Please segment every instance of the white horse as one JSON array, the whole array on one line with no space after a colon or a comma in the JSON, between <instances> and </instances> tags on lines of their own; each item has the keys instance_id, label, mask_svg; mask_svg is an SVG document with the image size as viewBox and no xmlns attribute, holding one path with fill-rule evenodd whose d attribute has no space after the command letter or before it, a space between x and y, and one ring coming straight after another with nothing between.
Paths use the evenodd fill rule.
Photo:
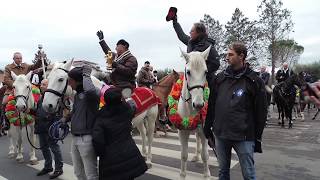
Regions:
<instances>
[{"instance_id":1,"label":"white horse","mask_svg":"<svg viewBox=\"0 0 320 180\"><path fill-rule=\"evenodd\" d=\"M186 61L184 78L181 96L178 104L178 108L177 112L179 113L181 117L188 117L192 114L196 114L205 104L203 93L204 88L206 81L207 68L205 62L209 54L211 46L203 52L192 52L188 53L181 51L183 59ZM193 161L198 161L200 158L200 152L201 150L201 156L204 167L204 178L209 179L211 175L210 174L208 163L209 156L208 153L208 142L203 132L203 127L201 126L195 130L197 146L196 147L196 153L192 160ZM186 168L188 157L188 144L189 136L191 132L190 130L178 130L179 137L182 148L181 155L181 165L180 178L185 180L186 174ZM201 142L202 148L200 149L200 144Z\"/></svg>"},{"instance_id":2,"label":"white horse","mask_svg":"<svg viewBox=\"0 0 320 180\"><path fill-rule=\"evenodd\" d=\"M31 76L32 72L30 72L26 75L18 75L18 76L13 72L11 70L11 75L14 81L13 85L14 91L14 95L16 99L16 111L20 112L20 117L24 117L26 116L25 112L30 110L31 109L35 109L35 102L32 93L32 85L29 80ZM14 157L16 152L17 152L16 160L19 162L23 162L24 160L23 156L22 143L22 129L23 127L13 126L13 124L9 130L10 144L8 157L12 158ZM34 145L36 141L36 138L34 134L34 122L30 123L32 124L27 125L28 130L30 139L30 142ZM31 164L37 164L37 159L35 153L35 149L31 146L30 156L30 160ZM15 145L17 148L17 150L15 150Z\"/></svg>"},{"instance_id":3,"label":"white horse","mask_svg":"<svg viewBox=\"0 0 320 180\"><path fill-rule=\"evenodd\" d=\"M55 65L51 71L48 77L48 91L45 95L43 101L43 107L46 111L51 112L55 112L63 101L63 97L68 96L72 96L72 94L68 92L69 87L67 83L68 76L67 73L72 67L72 61L69 61L65 64L58 63L60 64ZM158 114L158 105L154 105L137 116L132 120L133 127L137 127L139 131L142 138L142 154L146 159L148 166L151 167L151 159L152 157L151 150L153 138L153 134L155 127L155 122L157 118ZM95 77L91 76L92 80L94 84L98 89L102 88L104 84ZM148 151L147 153L146 146L148 144Z\"/></svg>"},{"instance_id":4,"label":"white horse","mask_svg":"<svg viewBox=\"0 0 320 180\"><path fill-rule=\"evenodd\" d=\"M45 110L50 113L57 112L60 106L61 105L65 105L65 99L69 97L73 98L74 94L74 92L71 87L71 86L68 85L68 72L73 68L72 66L73 60L62 63L55 63L49 74L47 78L48 80L48 84L47 91L44 96L42 105ZM92 81L95 87L99 89L103 87L104 83L100 81L96 78L92 76L91 77Z\"/></svg>"}]
</instances>

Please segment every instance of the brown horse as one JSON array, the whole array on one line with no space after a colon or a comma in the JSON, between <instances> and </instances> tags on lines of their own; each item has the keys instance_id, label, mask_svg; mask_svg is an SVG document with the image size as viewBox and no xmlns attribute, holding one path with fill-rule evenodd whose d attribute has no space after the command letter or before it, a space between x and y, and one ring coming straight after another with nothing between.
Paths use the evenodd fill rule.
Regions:
<instances>
[{"instance_id":1,"label":"brown horse","mask_svg":"<svg viewBox=\"0 0 320 180\"><path fill-rule=\"evenodd\" d=\"M160 120L163 121L164 121L167 119L166 112L167 103L168 99L167 99L170 92L174 83L179 79L179 73L173 70L172 73L171 73L164 77L158 82L152 86L152 89L155 93L160 99L162 104L159 107L159 117L157 118L156 125L157 128L162 130L165 134L165 136L167 135L166 128L165 124L161 129L160 126L161 125Z\"/></svg>"}]
</instances>

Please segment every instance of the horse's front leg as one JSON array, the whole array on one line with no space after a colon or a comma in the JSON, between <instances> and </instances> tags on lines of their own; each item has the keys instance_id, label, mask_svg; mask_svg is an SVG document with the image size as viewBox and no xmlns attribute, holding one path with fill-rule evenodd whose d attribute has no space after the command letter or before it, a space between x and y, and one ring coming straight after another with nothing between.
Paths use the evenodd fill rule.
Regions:
<instances>
[{"instance_id":1,"label":"horse's front leg","mask_svg":"<svg viewBox=\"0 0 320 180\"><path fill-rule=\"evenodd\" d=\"M195 137L196 135L196 145L195 154L191 161L194 162L198 162L200 159L200 153L201 151L200 142L201 144L199 135L198 131L198 127L196 130Z\"/></svg>"},{"instance_id":2,"label":"horse's front leg","mask_svg":"<svg viewBox=\"0 0 320 180\"><path fill-rule=\"evenodd\" d=\"M153 133L152 133L155 129L155 123L158 117L158 109L155 109L154 106L151 110L150 108L150 113L148 113L147 120L147 130L146 128L147 133L148 147L147 160L146 162L148 166L148 168L151 168L152 166L152 161L151 163L152 157L152 151L151 153L153 138ZM156 108L158 108L157 106Z\"/></svg>"},{"instance_id":3,"label":"horse's front leg","mask_svg":"<svg viewBox=\"0 0 320 180\"><path fill-rule=\"evenodd\" d=\"M211 175L210 176L210 172L208 162L209 158L208 147L208 141L205 137L204 132L203 134L203 129L198 128L196 134L200 137L202 146L201 153L201 157L203 162L204 174L203 173L204 177L204 178L209 179Z\"/></svg>"},{"instance_id":4,"label":"horse's front leg","mask_svg":"<svg viewBox=\"0 0 320 180\"><path fill-rule=\"evenodd\" d=\"M30 144L31 151L30 152L30 161L31 165L35 165L39 163L38 162L37 158L35 154L35 148L31 146L34 145L35 145L36 139L36 135L34 133L34 124L33 124L29 126L30 130L30 140L32 144L32 145Z\"/></svg>"},{"instance_id":5,"label":"horse's front leg","mask_svg":"<svg viewBox=\"0 0 320 180\"><path fill-rule=\"evenodd\" d=\"M24 162L22 148L22 129L18 127L17 128L17 139L18 137L17 142L17 155L16 160L21 163Z\"/></svg>"},{"instance_id":6,"label":"horse's front leg","mask_svg":"<svg viewBox=\"0 0 320 180\"><path fill-rule=\"evenodd\" d=\"M289 127L287 128L292 128L293 124L292 117L292 113L293 107L291 106L292 107L288 107L286 114L287 112L287 116L289 120Z\"/></svg>"},{"instance_id":7,"label":"horse's front leg","mask_svg":"<svg viewBox=\"0 0 320 180\"><path fill-rule=\"evenodd\" d=\"M10 143L8 157L10 158L14 158L15 154L15 148L17 143L17 139L16 137L17 133L16 132L16 128L15 126L11 126L8 132L8 136L10 140Z\"/></svg>"},{"instance_id":8,"label":"horse's front leg","mask_svg":"<svg viewBox=\"0 0 320 180\"><path fill-rule=\"evenodd\" d=\"M190 132L191 131L185 130L180 130L178 131L179 135L179 139L181 144L181 166L180 175L180 179L185 179L186 175L186 168L188 157L188 143Z\"/></svg>"}]
</instances>

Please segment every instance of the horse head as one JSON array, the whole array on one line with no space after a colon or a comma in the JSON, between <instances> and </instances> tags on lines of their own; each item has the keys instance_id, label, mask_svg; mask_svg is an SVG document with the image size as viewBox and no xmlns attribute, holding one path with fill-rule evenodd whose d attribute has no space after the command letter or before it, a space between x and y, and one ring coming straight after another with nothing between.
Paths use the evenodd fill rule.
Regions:
<instances>
[{"instance_id":1,"label":"horse head","mask_svg":"<svg viewBox=\"0 0 320 180\"><path fill-rule=\"evenodd\" d=\"M205 105L204 96L204 90L206 82L206 76L208 72L206 64L206 61L210 52L211 46L209 46L205 51L201 52L193 52L187 53L181 50L182 56L186 63L184 73L184 78L182 94L182 99L187 102L187 101L191 100L192 106L195 110L199 110Z\"/></svg>"},{"instance_id":2,"label":"horse head","mask_svg":"<svg viewBox=\"0 0 320 180\"><path fill-rule=\"evenodd\" d=\"M294 86L295 85L299 87L300 88L304 88L302 87L306 86L306 81L305 83L304 77L302 73L297 74L293 73L288 79L290 83Z\"/></svg>"},{"instance_id":3,"label":"horse head","mask_svg":"<svg viewBox=\"0 0 320 180\"><path fill-rule=\"evenodd\" d=\"M27 109L32 108L33 108L34 102L34 100L32 94L32 85L30 81L30 80L32 73L33 72L29 72L27 75L21 74L22 75L17 75L12 71L11 70L11 75L14 81L13 84L14 91L14 95L16 99L16 109L20 112L25 112Z\"/></svg>"},{"instance_id":4,"label":"horse head","mask_svg":"<svg viewBox=\"0 0 320 180\"><path fill-rule=\"evenodd\" d=\"M68 85L68 73L71 68L73 62L73 58L72 60L65 62L64 64L60 63L55 64L48 77L48 84L47 91L45 92L42 105L45 111L52 113L57 111L59 106L59 103L62 102L64 97L67 92L72 92L71 88Z\"/></svg>"}]
</instances>

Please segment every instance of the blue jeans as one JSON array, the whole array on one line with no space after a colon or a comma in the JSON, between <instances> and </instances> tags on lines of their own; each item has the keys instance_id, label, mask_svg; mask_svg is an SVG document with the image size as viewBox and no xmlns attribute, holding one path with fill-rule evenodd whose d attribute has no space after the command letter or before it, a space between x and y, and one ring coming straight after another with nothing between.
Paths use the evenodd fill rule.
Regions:
<instances>
[{"instance_id":1,"label":"blue jeans","mask_svg":"<svg viewBox=\"0 0 320 180\"><path fill-rule=\"evenodd\" d=\"M49 137L48 133L38 134L39 139L40 147L42 147L41 151L45 160L44 168L47 169L52 169L52 159L51 152L52 152L54 156L55 166L55 170L62 170L63 166L63 163L62 156L59 144L56 141Z\"/></svg>"},{"instance_id":2,"label":"blue jeans","mask_svg":"<svg viewBox=\"0 0 320 180\"><path fill-rule=\"evenodd\" d=\"M242 172L243 178L245 180L255 180L256 178L255 173L254 160L253 156L254 152L255 141L235 141L223 139L217 137L215 138L216 142L216 150L218 159L219 167L219 180L230 180L230 170L231 156L231 152L232 148L235 150L238 156Z\"/></svg>"}]
</instances>

